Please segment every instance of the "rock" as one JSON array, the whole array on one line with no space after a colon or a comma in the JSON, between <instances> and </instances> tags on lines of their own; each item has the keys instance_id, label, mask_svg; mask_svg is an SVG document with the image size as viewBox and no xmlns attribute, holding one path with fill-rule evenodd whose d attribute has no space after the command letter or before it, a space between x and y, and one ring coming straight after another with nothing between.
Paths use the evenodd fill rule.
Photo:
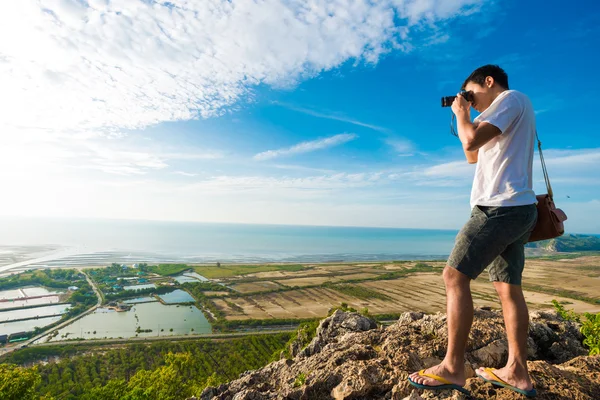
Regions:
<instances>
[{"instance_id":1,"label":"rock","mask_svg":"<svg viewBox=\"0 0 600 400\"><path fill-rule=\"evenodd\" d=\"M304 400L336 399L379 400L466 399L462 393L448 390L435 392L416 390L407 381L407 374L438 363L445 356L447 339L445 314L424 315L420 313L403 313L396 323L386 328L378 329L373 321L356 313L337 312L322 321L312 342L292 360L281 359L258 370L244 372L238 379L218 387L204 389L200 400ZM575 323L563 320L554 313L531 313L529 367L540 399L573 399L580 400L600 399L600 357L585 357L586 352L581 343L582 337ZM478 399L520 399L523 397L505 389L496 388L475 377L474 370L480 366L501 367L507 357L507 342L501 313L489 310L478 309L475 313L473 328L468 342L465 367L468 377L466 386Z\"/></svg>"},{"instance_id":2,"label":"rock","mask_svg":"<svg viewBox=\"0 0 600 400\"><path fill-rule=\"evenodd\" d=\"M473 359L476 359L479 365L490 366L500 366L506 363L508 352L508 343L506 339L499 339L492 342L486 346L482 348L476 350L472 352Z\"/></svg>"},{"instance_id":3,"label":"rock","mask_svg":"<svg viewBox=\"0 0 600 400\"><path fill-rule=\"evenodd\" d=\"M233 396L232 400L265 400L269 398L269 397L262 394L254 390L241 390L243 391L237 393Z\"/></svg>"},{"instance_id":4,"label":"rock","mask_svg":"<svg viewBox=\"0 0 600 400\"><path fill-rule=\"evenodd\" d=\"M308 346L297 354L300 357L308 357L321 351L325 345L337 341L337 337L343 338L343 335L352 332L361 332L377 328L375 321L355 312L344 312L340 310L336 310L331 316L321 321L316 331L316 335Z\"/></svg>"},{"instance_id":5,"label":"rock","mask_svg":"<svg viewBox=\"0 0 600 400\"><path fill-rule=\"evenodd\" d=\"M416 390L413 390L411 394L403 399L404 400L422 400L423 398L418 394Z\"/></svg>"}]
</instances>

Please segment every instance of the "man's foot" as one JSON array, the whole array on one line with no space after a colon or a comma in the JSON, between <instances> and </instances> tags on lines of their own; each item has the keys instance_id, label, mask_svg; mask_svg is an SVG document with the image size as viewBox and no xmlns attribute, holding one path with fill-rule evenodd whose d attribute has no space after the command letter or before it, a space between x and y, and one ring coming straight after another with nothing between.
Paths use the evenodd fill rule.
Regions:
<instances>
[{"instance_id":1,"label":"man's foot","mask_svg":"<svg viewBox=\"0 0 600 400\"><path fill-rule=\"evenodd\" d=\"M464 366L455 371L453 370L449 370L443 363L425 370L425 374L429 374L438 376L452 383L461 387L465 386L466 380ZM422 385L435 387L436 386L444 385L444 383L438 380L424 376L420 376L419 372L415 372L408 377L414 382Z\"/></svg>"},{"instance_id":2,"label":"man's foot","mask_svg":"<svg viewBox=\"0 0 600 400\"><path fill-rule=\"evenodd\" d=\"M526 371L518 372L506 366L500 369L493 369L492 372L497 377L491 376L489 372L485 371L485 368L477 368L476 374L490 381L497 381L496 377L500 379L504 382L516 388L526 392L529 392L533 390L533 384L527 372Z\"/></svg>"}]
</instances>

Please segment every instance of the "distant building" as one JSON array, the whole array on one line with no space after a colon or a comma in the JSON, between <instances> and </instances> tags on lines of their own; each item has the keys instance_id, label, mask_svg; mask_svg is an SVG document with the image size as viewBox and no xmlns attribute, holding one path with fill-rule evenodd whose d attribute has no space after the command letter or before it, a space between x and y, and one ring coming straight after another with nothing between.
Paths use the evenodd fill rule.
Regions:
<instances>
[{"instance_id":1,"label":"distant building","mask_svg":"<svg viewBox=\"0 0 600 400\"><path fill-rule=\"evenodd\" d=\"M124 270L128 268L127 265L123 264L122 263L121 268Z\"/></svg>"},{"instance_id":2,"label":"distant building","mask_svg":"<svg viewBox=\"0 0 600 400\"><path fill-rule=\"evenodd\" d=\"M2 334L4 335L0 335L0 343L5 344L8 342L8 335L6 334Z\"/></svg>"},{"instance_id":3,"label":"distant building","mask_svg":"<svg viewBox=\"0 0 600 400\"><path fill-rule=\"evenodd\" d=\"M117 304L116 308L115 308L117 312L121 312L128 311L132 308L132 306L124 303L117 303Z\"/></svg>"},{"instance_id":4,"label":"distant building","mask_svg":"<svg viewBox=\"0 0 600 400\"><path fill-rule=\"evenodd\" d=\"M16 341L25 340L29 338L29 336L28 332L19 332L9 335L8 338L9 342Z\"/></svg>"},{"instance_id":5,"label":"distant building","mask_svg":"<svg viewBox=\"0 0 600 400\"><path fill-rule=\"evenodd\" d=\"M136 263L135 263L131 265L131 268L138 268L138 264Z\"/></svg>"},{"instance_id":6,"label":"distant building","mask_svg":"<svg viewBox=\"0 0 600 400\"><path fill-rule=\"evenodd\" d=\"M70 286L69 285L68 290L73 291L75 291L79 289L77 286Z\"/></svg>"}]
</instances>

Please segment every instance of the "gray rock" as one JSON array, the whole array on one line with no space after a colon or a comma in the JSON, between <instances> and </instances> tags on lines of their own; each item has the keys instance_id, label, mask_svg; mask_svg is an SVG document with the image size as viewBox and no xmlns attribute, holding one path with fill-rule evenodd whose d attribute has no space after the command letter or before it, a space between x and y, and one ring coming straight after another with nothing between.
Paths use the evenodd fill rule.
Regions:
<instances>
[{"instance_id":1,"label":"gray rock","mask_svg":"<svg viewBox=\"0 0 600 400\"><path fill-rule=\"evenodd\" d=\"M200 400L320 400L331 399L378 400L465 399L464 395L455 391L423 392L417 391L406 381L409 373L435 364L444 357L447 345L446 318L444 314L424 315L417 313L404 313L395 324L379 330L373 321L356 313L338 311L322 321L312 342L292 360L282 359L255 371L245 371L240 378L216 388L208 388L203 391ZM539 360L528 363L541 400L562 398L585 399L600 398L600 357L582 357L586 352L581 343L582 339L577 324L562 320L554 313L531 313L531 321L529 343L531 360ZM517 398L505 389L496 389L474 376L474 369L480 366L501 367L507 356L507 342L501 313L489 310L476 310L466 356L467 388L479 398ZM305 379L299 380L301 373Z\"/></svg>"}]
</instances>

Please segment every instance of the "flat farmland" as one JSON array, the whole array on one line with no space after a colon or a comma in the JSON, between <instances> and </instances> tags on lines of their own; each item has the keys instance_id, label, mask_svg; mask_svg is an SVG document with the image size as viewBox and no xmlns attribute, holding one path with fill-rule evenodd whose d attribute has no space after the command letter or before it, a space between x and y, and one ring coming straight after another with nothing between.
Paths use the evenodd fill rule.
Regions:
<instances>
[{"instance_id":1,"label":"flat farmland","mask_svg":"<svg viewBox=\"0 0 600 400\"><path fill-rule=\"evenodd\" d=\"M356 273L350 274L341 275L305 277L299 278L293 278L284 280L280 280L274 281L280 284L290 287L298 286L298 287L319 285L325 282L339 282L348 280L363 279L371 279L378 276L380 274L372 273Z\"/></svg>"},{"instance_id":2,"label":"flat farmland","mask_svg":"<svg viewBox=\"0 0 600 400\"><path fill-rule=\"evenodd\" d=\"M258 281L260 282L239 283L241 284L230 285L230 288L238 292L243 293L257 292L264 291L275 290L283 287L277 283L269 281Z\"/></svg>"},{"instance_id":3,"label":"flat farmland","mask_svg":"<svg viewBox=\"0 0 600 400\"><path fill-rule=\"evenodd\" d=\"M305 266L303 270L265 271L242 276L243 282L236 283L237 278L230 277L224 281L240 295L232 294L213 299L217 308L223 312L227 320L287 318L315 318L325 316L330 309L344 303L359 310L366 307L371 314L385 314L409 311L420 311L430 313L445 310L445 293L441 271L445 262L397 262L399 263L327 264ZM555 299L578 312L600 312L600 256L561 260L551 259L527 259L523 282L524 293L530 309L552 309L551 301ZM499 308L500 304L492 284L488 280L487 270L471 285L475 306L485 306ZM250 294L246 293L272 290L270 293Z\"/></svg>"},{"instance_id":4,"label":"flat farmland","mask_svg":"<svg viewBox=\"0 0 600 400\"><path fill-rule=\"evenodd\" d=\"M240 298L226 298L227 302L232 302L243 309L243 314L232 310L223 300L216 300L215 304L226 314L228 320L276 318L313 318L325 316L332 307L338 306L343 302L361 307L361 300L328 288L308 288L283 292L264 294Z\"/></svg>"}]
</instances>

